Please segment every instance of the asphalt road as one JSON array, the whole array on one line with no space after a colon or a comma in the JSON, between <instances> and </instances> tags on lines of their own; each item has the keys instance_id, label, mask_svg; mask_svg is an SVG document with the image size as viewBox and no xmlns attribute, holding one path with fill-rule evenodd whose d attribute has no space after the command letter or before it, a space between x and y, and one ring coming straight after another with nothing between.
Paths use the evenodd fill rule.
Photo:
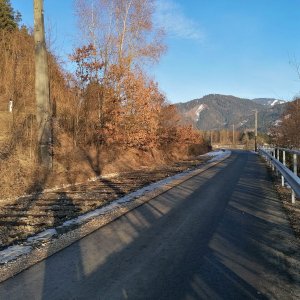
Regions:
<instances>
[{"instance_id":1,"label":"asphalt road","mask_svg":"<svg viewBox=\"0 0 300 300\"><path fill-rule=\"evenodd\" d=\"M300 247L291 230L266 169L258 156L249 152L235 151L229 159L157 197L148 203L125 215L60 252L14 277L0 284L0 299L171 299L300 299Z\"/></svg>"}]
</instances>

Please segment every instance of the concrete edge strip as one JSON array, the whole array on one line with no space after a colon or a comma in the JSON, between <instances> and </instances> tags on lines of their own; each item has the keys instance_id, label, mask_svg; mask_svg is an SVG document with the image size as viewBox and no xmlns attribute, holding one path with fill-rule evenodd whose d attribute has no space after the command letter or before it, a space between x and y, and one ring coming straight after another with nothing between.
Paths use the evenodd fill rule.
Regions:
<instances>
[{"instance_id":1,"label":"concrete edge strip","mask_svg":"<svg viewBox=\"0 0 300 300\"><path fill-rule=\"evenodd\" d=\"M110 223L136 208L148 202L154 198L168 191L174 187L202 173L227 159L232 154L230 153L219 160L207 164L200 168L193 171L180 179L176 179L162 187L157 188L153 191L148 192L140 197L133 200L119 207L113 211L109 211L105 215L101 215L94 218L81 225L75 229L65 233L41 246L34 249L29 253L21 256L17 259L0 266L0 283L12 277L47 258L60 251L95 231L104 226Z\"/></svg>"}]
</instances>

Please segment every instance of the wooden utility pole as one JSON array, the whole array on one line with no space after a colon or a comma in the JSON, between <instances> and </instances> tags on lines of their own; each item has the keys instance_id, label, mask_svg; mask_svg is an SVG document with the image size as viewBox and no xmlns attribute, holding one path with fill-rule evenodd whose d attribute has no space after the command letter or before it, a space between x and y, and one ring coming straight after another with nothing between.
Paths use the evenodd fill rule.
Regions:
<instances>
[{"instance_id":1,"label":"wooden utility pole","mask_svg":"<svg viewBox=\"0 0 300 300\"><path fill-rule=\"evenodd\" d=\"M233 125L233 135L232 142L233 140L233 145L235 145L235 126L233 123L232 127Z\"/></svg>"},{"instance_id":2,"label":"wooden utility pole","mask_svg":"<svg viewBox=\"0 0 300 300\"><path fill-rule=\"evenodd\" d=\"M46 45L45 39L44 18L43 0L34 0L34 29L35 51L35 84L36 110L36 115L38 130L38 158L41 165L49 169L52 167L52 126L51 117L52 115L51 110L49 86L49 82L48 67Z\"/></svg>"}]
</instances>

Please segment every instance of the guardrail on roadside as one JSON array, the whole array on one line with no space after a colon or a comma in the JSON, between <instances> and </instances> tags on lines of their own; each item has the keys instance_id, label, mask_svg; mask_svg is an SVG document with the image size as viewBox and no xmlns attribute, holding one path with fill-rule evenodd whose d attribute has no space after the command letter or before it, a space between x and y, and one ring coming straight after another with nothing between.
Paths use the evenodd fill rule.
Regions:
<instances>
[{"instance_id":1,"label":"guardrail on roadside","mask_svg":"<svg viewBox=\"0 0 300 300\"><path fill-rule=\"evenodd\" d=\"M298 169L297 160L297 156L300 156L300 151L283 148L273 148L269 149L259 148L259 154L265 158L268 163L269 163L273 170L275 170L281 174L282 182L282 186L284 186L286 181L291 188L292 192L292 203L295 203L295 196L300 197L300 179L297 174L297 167ZM293 154L293 171L289 169L286 165L286 152ZM280 158L283 158L281 163Z\"/></svg>"}]
</instances>

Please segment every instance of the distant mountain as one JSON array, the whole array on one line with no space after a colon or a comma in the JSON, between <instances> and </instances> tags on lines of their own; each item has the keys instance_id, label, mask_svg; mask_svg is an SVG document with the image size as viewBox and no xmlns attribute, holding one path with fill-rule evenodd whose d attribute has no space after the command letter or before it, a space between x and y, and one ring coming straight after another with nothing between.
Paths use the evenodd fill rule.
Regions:
<instances>
[{"instance_id":1,"label":"distant mountain","mask_svg":"<svg viewBox=\"0 0 300 300\"><path fill-rule=\"evenodd\" d=\"M259 104L261 104L265 106L271 107L278 104L285 104L286 102L286 101L273 98L256 98L251 100Z\"/></svg>"},{"instance_id":2,"label":"distant mountain","mask_svg":"<svg viewBox=\"0 0 300 300\"><path fill-rule=\"evenodd\" d=\"M253 129L254 125L255 115L254 110L258 110L258 129L263 132L265 132L278 121L285 110L286 104L279 102L274 102L278 99L268 99L262 98L253 100L224 95L215 94L211 94L199 99L195 99L184 103L180 103L176 104L177 109L183 120L183 122L191 124L197 128L203 130L216 130L232 128L233 123L237 129Z\"/></svg>"}]
</instances>

